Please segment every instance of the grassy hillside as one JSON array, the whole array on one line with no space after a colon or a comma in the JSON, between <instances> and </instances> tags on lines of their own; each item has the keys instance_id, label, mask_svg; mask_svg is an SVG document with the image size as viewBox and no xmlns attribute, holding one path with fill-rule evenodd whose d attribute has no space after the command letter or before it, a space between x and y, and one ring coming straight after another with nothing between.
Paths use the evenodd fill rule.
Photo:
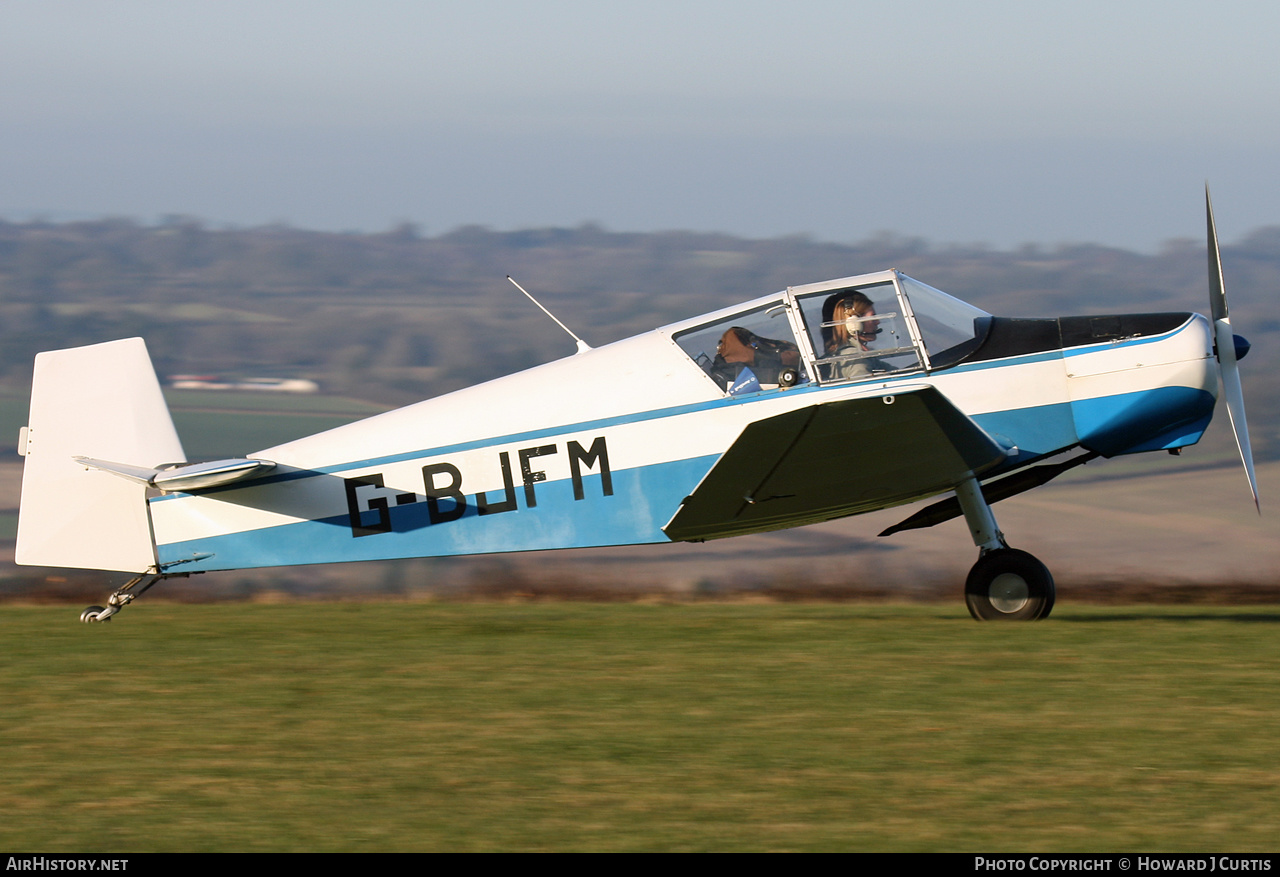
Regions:
<instances>
[{"instance_id":1,"label":"grassy hillside","mask_svg":"<svg viewBox=\"0 0 1280 877\"><path fill-rule=\"evenodd\" d=\"M318 380L328 394L403 405L572 353L572 342L504 279L512 274L593 346L797 284L895 267L997 314L1016 316L1205 309L1207 283L1203 243L1173 241L1158 255L1146 255L1089 245L995 251L974 247L937 247L920 240L888 237L847 244L820 243L801 237L755 240L688 232L616 234L594 226L501 233L472 227L425 239L407 229L376 235L318 233L280 227L218 231L189 220L152 227L116 220L56 225L0 223L0 385L17 394L25 389L35 351L138 335L145 337L161 374L219 374L230 377L305 377ZM1269 304L1280 281L1280 230L1266 228L1223 250L1236 329L1256 343L1244 370L1259 456L1280 455L1280 318Z\"/></svg>"}]
</instances>

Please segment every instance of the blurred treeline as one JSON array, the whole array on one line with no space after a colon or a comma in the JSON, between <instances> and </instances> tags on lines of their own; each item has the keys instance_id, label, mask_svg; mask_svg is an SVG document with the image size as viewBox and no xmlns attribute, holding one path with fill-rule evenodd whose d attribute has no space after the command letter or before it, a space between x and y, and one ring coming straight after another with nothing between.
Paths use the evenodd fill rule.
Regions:
<instances>
[{"instance_id":1,"label":"blurred treeline","mask_svg":"<svg viewBox=\"0 0 1280 877\"><path fill-rule=\"evenodd\" d=\"M824 243L800 236L761 240L695 232L617 233L592 225L505 232L470 226L429 238L409 224L381 234L327 233L277 226L248 229L211 228L192 218L174 217L152 226L121 219L66 223L0 223L0 388L25 391L35 352L137 335L145 337L161 376L179 373L313 378L328 392L396 404L415 401L573 353L572 341L504 279L509 273L593 346L786 287L893 267L997 314L1019 316L1206 309L1206 262L1204 241L1172 240L1156 255L1141 254L1094 245L1033 246L1000 252L981 246L938 246L919 239L883 235L852 244ZM1234 327L1255 344L1243 369L1256 453L1280 457L1280 309L1273 304L1280 285L1280 228L1266 228L1223 250Z\"/></svg>"}]
</instances>

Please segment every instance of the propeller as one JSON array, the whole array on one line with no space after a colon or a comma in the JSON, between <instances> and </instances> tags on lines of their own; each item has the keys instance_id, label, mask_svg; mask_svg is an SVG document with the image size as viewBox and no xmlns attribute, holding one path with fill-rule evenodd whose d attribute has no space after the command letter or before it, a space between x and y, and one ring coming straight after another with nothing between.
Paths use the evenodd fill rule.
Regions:
<instances>
[{"instance_id":1,"label":"propeller","mask_svg":"<svg viewBox=\"0 0 1280 877\"><path fill-rule=\"evenodd\" d=\"M1246 472L1254 500L1260 515L1260 505L1255 471L1248 431L1242 389L1237 362L1249 349L1248 341L1232 333L1223 279L1220 249L1208 187L1206 183L1206 199L1209 288L1210 306L1215 338L1215 351L1229 416L1242 462Z\"/></svg>"}]
</instances>

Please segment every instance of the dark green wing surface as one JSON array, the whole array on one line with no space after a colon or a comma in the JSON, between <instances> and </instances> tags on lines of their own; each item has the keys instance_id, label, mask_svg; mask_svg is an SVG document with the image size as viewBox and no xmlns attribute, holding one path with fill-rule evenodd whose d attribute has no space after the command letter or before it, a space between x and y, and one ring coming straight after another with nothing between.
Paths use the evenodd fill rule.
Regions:
<instances>
[{"instance_id":1,"label":"dark green wing surface","mask_svg":"<svg viewBox=\"0 0 1280 877\"><path fill-rule=\"evenodd\" d=\"M897 505L944 492L970 476L987 471L1005 458L1005 450L933 387L924 387L894 394L818 404L749 424L686 500L663 531L675 541L697 541L808 524Z\"/></svg>"}]
</instances>

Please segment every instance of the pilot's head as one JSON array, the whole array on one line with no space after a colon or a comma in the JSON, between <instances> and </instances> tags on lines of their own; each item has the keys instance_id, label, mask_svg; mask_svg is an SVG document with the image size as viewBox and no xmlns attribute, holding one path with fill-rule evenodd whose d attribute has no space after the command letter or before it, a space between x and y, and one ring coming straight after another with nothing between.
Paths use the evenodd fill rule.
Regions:
<instances>
[{"instance_id":1,"label":"pilot's head","mask_svg":"<svg viewBox=\"0 0 1280 877\"><path fill-rule=\"evenodd\" d=\"M849 336L854 337L864 346L875 339L880 332L879 321L866 319L875 314L873 302L862 293L854 291L837 303L833 315L833 321L843 321Z\"/></svg>"},{"instance_id":2,"label":"pilot's head","mask_svg":"<svg viewBox=\"0 0 1280 877\"><path fill-rule=\"evenodd\" d=\"M722 335L717 347L717 354L729 363L738 362L750 364L755 361L755 335L745 328L737 327L732 327Z\"/></svg>"}]
</instances>

